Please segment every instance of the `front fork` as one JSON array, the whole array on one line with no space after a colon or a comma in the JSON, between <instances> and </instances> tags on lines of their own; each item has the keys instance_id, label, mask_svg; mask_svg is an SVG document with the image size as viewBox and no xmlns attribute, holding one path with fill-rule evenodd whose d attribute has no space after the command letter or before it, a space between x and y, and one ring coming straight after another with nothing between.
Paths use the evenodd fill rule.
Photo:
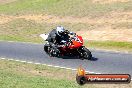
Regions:
<instances>
[{"instance_id":1,"label":"front fork","mask_svg":"<svg viewBox=\"0 0 132 88\"><path fill-rule=\"evenodd\" d=\"M83 57L83 48L86 46L82 46L77 49L77 50L79 54L79 59L80 57L83 61L84 58Z\"/></svg>"}]
</instances>

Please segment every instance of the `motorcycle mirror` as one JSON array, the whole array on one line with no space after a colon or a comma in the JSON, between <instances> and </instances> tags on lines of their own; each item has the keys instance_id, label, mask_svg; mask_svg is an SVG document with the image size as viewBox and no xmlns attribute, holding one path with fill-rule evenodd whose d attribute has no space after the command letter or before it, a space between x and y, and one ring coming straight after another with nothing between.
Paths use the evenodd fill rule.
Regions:
<instances>
[{"instance_id":1,"label":"motorcycle mirror","mask_svg":"<svg viewBox=\"0 0 132 88\"><path fill-rule=\"evenodd\" d=\"M70 34L75 36L76 34L77 33L71 32L70 33Z\"/></svg>"}]
</instances>

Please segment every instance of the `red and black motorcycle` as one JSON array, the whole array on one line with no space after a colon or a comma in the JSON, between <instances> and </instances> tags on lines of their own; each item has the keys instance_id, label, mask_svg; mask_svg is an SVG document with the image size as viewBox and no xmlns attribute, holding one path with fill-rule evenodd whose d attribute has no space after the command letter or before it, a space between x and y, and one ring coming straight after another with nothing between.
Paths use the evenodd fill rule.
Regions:
<instances>
[{"instance_id":1,"label":"red and black motorcycle","mask_svg":"<svg viewBox=\"0 0 132 88\"><path fill-rule=\"evenodd\" d=\"M67 42L62 42L63 44L58 47L58 48L60 52L61 53L56 53L52 47L50 46L48 42L44 45L44 50L48 55L53 57L64 56L77 56L81 59L86 59L90 60L92 57L92 55L90 51L89 52L89 48L88 50L84 45L83 47L83 42L84 42L81 36L75 34L74 36L73 34L72 38L71 36ZM44 34L39 35L45 40L48 35Z\"/></svg>"}]
</instances>

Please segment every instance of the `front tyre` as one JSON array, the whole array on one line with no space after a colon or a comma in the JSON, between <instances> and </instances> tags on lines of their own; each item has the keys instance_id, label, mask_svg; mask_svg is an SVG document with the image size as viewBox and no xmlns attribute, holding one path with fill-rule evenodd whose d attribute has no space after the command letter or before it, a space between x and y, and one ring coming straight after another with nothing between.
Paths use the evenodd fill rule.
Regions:
<instances>
[{"instance_id":1,"label":"front tyre","mask_svg":"<svg viewBox=\"0 0 132 88\"><path fill-rule=\"evenodd\" d=\"M89 51L90 50L85 47L82 47L82 50L83 58L90 60L91 60L92 56L91 52Z\"/></svg>"}]
</instances>

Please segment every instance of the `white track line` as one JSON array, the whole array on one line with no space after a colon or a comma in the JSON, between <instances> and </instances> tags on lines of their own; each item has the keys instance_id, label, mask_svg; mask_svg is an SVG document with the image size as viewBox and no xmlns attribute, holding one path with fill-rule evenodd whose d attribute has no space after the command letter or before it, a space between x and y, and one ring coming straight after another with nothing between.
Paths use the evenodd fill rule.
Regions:
<instances>
[{"instance_id":1,"label":"white track line","mask_svg":"<svg viewBox=\"0 0 132 88\"><path fill-rule=\"evenodd\" d=\"M25 61L12 59L0 58L2 60L10 60L8 61L12 60L10 61L15 61L19 62L32 64L41 65L52 67L65 69L75 71L77 71L77 69L70 68L58 66L51 65L39 63L37 63ZM97 73L90 71L85 71L85 72L93 74L100 74L102 73ZM131 79L132 81L132 78Z\"/></svg>"},{"instance_id":2,"label":"white track line","mask_svg":"<svg viewBox=\"0 0 132 88\"><path fill-rule=\"evenodd\" d=\"M60 68L70 70L77 71L77 69L70 68L66 67L58 66L48 64L36 63L29 61L18 60L12 59L0 58L0 59L4 60L15 61L25 63L34 64L39 65L43 65L51 67ZM102 74L100 73L96 73L91 71L87 71L85 72L96 74Z\"/></svg>"}]
</instances>

